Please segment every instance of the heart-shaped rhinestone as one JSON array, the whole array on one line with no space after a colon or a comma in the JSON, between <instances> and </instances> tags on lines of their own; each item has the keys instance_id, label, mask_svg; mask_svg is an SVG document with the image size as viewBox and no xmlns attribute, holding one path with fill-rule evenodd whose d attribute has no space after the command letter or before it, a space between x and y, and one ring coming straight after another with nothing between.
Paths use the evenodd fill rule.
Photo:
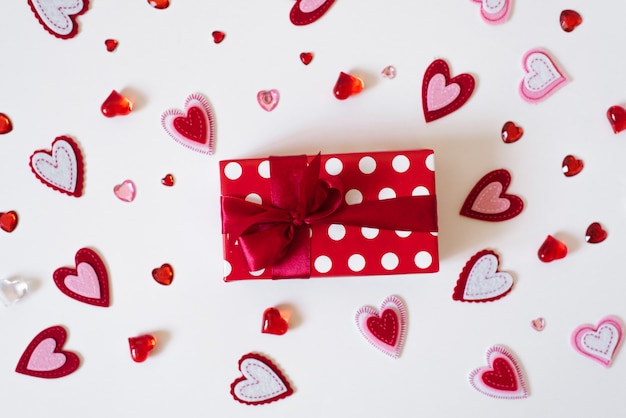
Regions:
<instances>
[{"instance_id":1,"label":"heart-shaped rhinestone","mask_svg":"<svg viewBox=\"0 0 626 418\"><path fill-rule=\"evenodd\" d=\"M136 193L136 188L134 183L130 180L126 180L119 184L114 187L114 193L117 198L125 202L131 202L134 200Z\"/></svg>"},{"instance_id":2,"label":"heart-shaped rhinestone","mask_svg":"<svg viewBox=\"0 0 626 418\"><path fill-rule=\"evenodd\" d=\"M266 309L263 313L263 318L262 333L278 335L284 335L288 330L288 323L283 317L278 309L273 307L271 307Z\"/></svg>"},{"instance_id":3,"label":"heart-shaped rhinestone","mask_svg":"<svg viewBox=\"0 0 626 418\"><path fill-rule=\"evenodd\" d=\"M0 299L4 304L5 306L9 306L17 302L23 298L28 292L28 284L24 280L18 279L4 279L0 281Z\"/></svg>"},{"instance_id":4,"label":"heart-shaped rhinestone","mask_svg":"<svg viewBox=\"0 0 626 418\"><path fill-rule=\"evenodd\" d=\"M220 43L224 40L225 36L225 33L221 31L213 31L212 34L213 40L215 44L219 44Z\"/></svg>"},{"instance_id":5,"label":"heart-shaped rhinestone","mask_svg":"<svg viewBox=\"0 0 626 418\"><path fill-rule=\"evenodd\" d=\"M136 362L141 362L145 361L148 357L150 352L156 347L157 341L155 337L148 334L128 338L130 351L132 359Z\"/></svg>"},{"instance_id":6,"label":"heart-shaped rhinestone","mask_svg":"<svg viewBox=\"0 0 626 418\"><path fill-rule=\"evenodd\" d=\"M0 213L0 228L5 231L11 233L16 228L18 221L18 217L16 211L10 211L5 213Z\"/></svg>"},{"instance_id":7,"label":"heart-shaped rhinestone","mask_svg":"<svg viewBox=\"0 0 626 418\"><path fill-rule=\"evenodd\" d=\"M108 52L112 52L116 49L118 45L118 41L114 39L108 39L106 40L105 41L105 45Z\"/></svg>"},{"instance_id":8,"label":"heart-shaped rhinestone","mask_svg":"<svg viewBox=\"0 0 626 418\"><path fill-rule=\"evenodd\" d=\"M152 275L155 281L161 285L168 286L172 283L174 275L173 269L170 264L165 263L160 267L152 270Z\"/></svg>"},{"instance_id":9,"label":"heart-shaped rhinestone","mask_svg":"<svg viewBox=\"0 0 626 418\"><path fill-rule=\"evenodd\" d=\"M300 59L304 65L309 65L313 58L313 53L311 52L302 52L300 55Z\"/></svg>"},{"instance_id":10,"label":"heart-shaped rhinestone","mask_svg":"<svg viewBox=\"0 0 626 418\"><path fill-rule=\"evenodd\" d=\"M3 113L0 113L0 134L4 134L8 133L12 131L12 123L8 116Z\"/></svg>"},{"instance_id":11,"label":"heart-shaped rhinestone","mask_svg":"<svg viewBox=\"0 0 626 418\"><path fill-rule=\"evenodd\" d=\"M587 228L585 236L586 242L594 244L599 243L605 240L608 236L607 231L603 228L601 224L597 222L593 222Z\"/></svg>"},{"instance_id":12,"label":"heart-shaped rhinestone","mask_svg":"<svg viewBox=\"0 0 626 418\"><path fill-rule=\"evenodd\" d=\"M353 95L359 94L363 90L364 86L363 81L359 78L355 76L342 72L341 72L334 87L334 94L336 98L340 100L344 100L348 98Z\"/></svg>"},{"instance_id":13,"label":"heart-shaped rhinestone","mask_svg":"<svg viewBox=\"0 0 626 418\"><path fill-rule=\"evenodd\" d=\"M540 317L531 321L531 327L537 331L542 331L545 327L545 322L544 318Z\"/></svg>"},{"instance_id":14,"label":"heart-shaped rhinestone","mask_svg":"<svg viewBox=\"0 0 626 418\"><path fill-rule=\"evenodd\" d=\"M613 130L616 135L626 129L626 109L620 106L616 105L611 107L607 111L607 117L609 120Z\"/></svg>"},{"instance_id":15,"label":"heart-shaped rhinestone","mask_svg":"<svg viewBox=\"0 0 626 418\"><path fill-rule=\"evenodd\" d=\"M568 253L568 249L566 245L552 236L548 235L538 251L538 256L541 261L547 263L556 260L564 258Z\"/></svg>"},{"instance_id":16,"label":"heart-shaped rhinestone","mask_svg":"<svg viewBox=\"0 0 626 418\"><path fill-rule=\"evenodd\" d=\"M103 103L101 106L101 111L103 115L110 118L118 116L124 116L130 114L132 110L133 106L132 102L130 100L119 93L117 91L113 90Z\"/></svg>"},{"instance_id":17,"label":"heart-shaped rhinestone","mask_svg":"<svg viewBox=\"0 0 626 418\"><path fill-rule=\"evenodd\" d=\"M387 66L381 71L381 75L386 78L389 79L394 79L396 75L396 68L390 65L388 66Z\"/></svg>"},{"instance_id":18,"label":"heart-shaped rhinestone","mask_svg":"<svg viewBox=\"0 0 626 418\"><path fill-rule=\"evenodd\" d=\"M170 0L148 0L148 2L150 5L156 9L165 9L170 6L169 1Z\"/></svg>"},{"instance_id":19,"label":"heart-shaped rhinestone","mask_svg":"<svg viewBox=\"0 0 626 418\"><path fill-rule=\"evenodd\" d=\"M161 183L165 186L169 187L173 186L175 182L174 178L172 174L167 174L161 179Z\"/></svg>"},{"instance_id":20,"label":"heart-shaped rhinestone","mask_svg":"<svg viewBox=\"0 0 626 418\"><path fill-rule=\"evenodd\" d=\"M566 32L570 32L574 30L578 26L582 23L582 19L581 15L577 12L573 10L563 10L560 15L560 24L562 29Z\"/></svg>"},{"instance_id":21,"label":"heart-shaped rhinestone","mask_svg":"<svg viewBox=\"0 0 626 418\"><path fill-rule=\"evenodd\" d=\"M257 100L260 106L265 110L269 112L273 110L278 104L279 100L279 92L275 89L270 90L262 90L257 93Z\"/></svg>"},{"instance_id":22,"label":"heart-shaped rhinestone","mask_svg":"<svg viewBox=\"0 0 626 418\"><path fill-rule=\"evenodd\" d=\"M562 168L563 174L567 177L571 177L576 175L580 173L583 169L584 165L583 161L571 155L567 155L564 159L562 163Z\"/></svg>"},{"instance_id":23,"label":"heart-shaped rhinestone","mask_svg":"<svg viewBox=\"0 0 626 418\"><path fill-rule=\"evenodd\" d=\"M504 143L513 143L519 140L522 136L524 132L523 128L517 125L511 121L507 121L503 126L501 132L501 136Z\"/></svg>"}]
</instances>

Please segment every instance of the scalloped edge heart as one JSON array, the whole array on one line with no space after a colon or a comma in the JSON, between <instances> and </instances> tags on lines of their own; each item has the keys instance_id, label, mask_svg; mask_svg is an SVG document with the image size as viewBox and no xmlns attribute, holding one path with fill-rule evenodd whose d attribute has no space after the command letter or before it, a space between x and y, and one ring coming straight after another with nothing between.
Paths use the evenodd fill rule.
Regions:
<instances>
[{"instance_id":1,"label":"scalloped edge heart","mask_svg":"<svg viewBox=\"0 0 626 418\"><path fill-rule=\"evenodd\" d=\"M505 169L497 169L488 173L481 178L472 189L466 199L460 211L460 215L485 221L496 222L508 220L518 216L522 211L524 207L524 203L522 199L515 195L505 193L510 185L511 179L510 173ZM501 199L507 199L510 203L509 207L504 211L497 213L484 213L473 210L474 204L484 190L493 183L498 183L502 186L498 198Z\"/></svg>"},{"instance_id":2,"label":"scalloped edge heart","mask_svg":"<svg viewBox=\"0 0 626 418\"><path fill-rule=\"evenodd\" d=\"M34 175L45 185L55 190L73 197L81 197L84 184L84 161L79 146L72 138L65 136L58 136L53 142L50 150L41 149L34 151L30 158L29 165ZM64 187L64 185L54 184L55 179L46 178L45 174L38 169L38 164L41 162L51 165L57 170L71 170L71 175L76 174L76 180L73 187ZM60 150L64 151L74 157L70 167L59 167L56 155ZM49 162L50 159L54 159L54 163Z\"/></svg>"},{"instance_id":3,"label":"scalloped edge heart","mask_svg":"<svg viewBox=\"0 0 626 418\"><path fill-rule=\"evenodd\" d=\"M464 302L489 302L497 300L507 295L512 289L514 285L514 281L510 273L498 270L499 262L499 257L494 251L488 250L482 250L472 256L465 265L460 274L451 299ZM503 287L494 292L494 289L484 289L489 297L479 298L468 298L467 292L468 280L471 284L477 281L487 282L493 279L496 274L504 277ZM480 268L482 263L488 263L487 271L475 271ZM481 284L477 283L478 287Z\"/></svg>"},{"instance_id":4,"label":"scalloped edge heart","mask_svg":"<svg viewBox=\"0 0 626 418\"><path fill-rule=\"evenodd\" d=\"M54 282L60 291L71 298L87 304L102 307L106 307L110 306L109 281L107 270L101 257L96 252L89 248L80 248L75 255L75 262L76 268L61 267L54 271L53 276ZM77 268L80 263L85 263L92 267L97 276L100 290L100 298L95 298L87 297L71 290L65 283L66 278L70 275L74 276L78 276Z\"/></svg>"},{"instance_id":5,"label":"scalloped edge heart","mask_svg":"<svg viewBox=\"0 0 626 418\"><path fill-rule=\"evenodd\" d=\"M42 18L34 2L42 3L42 0L28 0L29 7L39 22L44 28L48 32L57 38L66 40L72 38L78 34L78 28L77 17L87 12L89 8L89 0L76 0L76 6L81 8L78 12L70 14L63 14L68 20L68 27L71 22L71 27L68 31L58 32L48 25L46 20Z\"/></svg>"},{"instance_id":6,"label":"scalloped edge heart","mask_svg":"<svg viewBox=\"0 0 626 418\"><path fill-rule=\"evenodd\" d=\"M238 363L238 367L242 375L231 383L231 388L230 392L234 399L241 403L249 405L259 405L269 403L283 399L293 394L293 390L287 379L275 364L271 360L266 357L256 353L249 353L242 356ZM278 387L276 392L268 393L259 392L256 396L257 400L252 396L245 396L244 389L247 387L263 385L268 379L274 383ZM253 374L248 367L257 367L261 372L262 376Z\"/></svg>"},{"instance_id":7,"label":"scalloped edge heart","mask_svg":"<svg viewBox=\"0 0 626 418\"><path fill-rule=\"evenodd\" d=\"M488 367L477 368L469 374L469 381L473 388L483 394L494 398L503 399L522 399L528 397L528 390L520 365L511 352L503 346L499 345L495 345L488 349L486 356ZM499 361L495 367L499 369L505 369L508 375L514 381L506 382L513 385L514 389L510 390L498 389L495 383L486 382L484 379L485 374L499 373L494 369L494 362Z\"/></svg>"},{"instance_id":8,"label":"scalloped edge heart","mask_svg":"<svg viewBox=\"0 0 626 418\"><path fill-rule=\"evenodd\" d=\"M72 373L77 370L80 364L80 359L74 352L68 351L62 349L67 337L67 332L63 327L57 325L45 329L35 336L23 353L19 360L15 370L18 373L48 379L64 377ZM53 339L55 343L55 347L53 353L63 354L65 357L65 362L58 368L51 370L34 370L29 368L29 364L32 356L41 344L41 343L48 339Z\"/></svg>"}]
</instances>

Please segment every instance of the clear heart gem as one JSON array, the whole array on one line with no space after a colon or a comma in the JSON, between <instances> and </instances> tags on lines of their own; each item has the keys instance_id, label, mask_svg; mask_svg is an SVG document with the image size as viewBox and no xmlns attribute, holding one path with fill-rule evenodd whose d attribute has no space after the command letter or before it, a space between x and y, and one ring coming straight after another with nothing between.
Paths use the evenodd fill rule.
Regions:
<instances>
[{"instance_id":1,"label":"clear heart gem","mask_svg":"<svg viewBox=\"0 0 626 418\"><path fill-rule=\"evenodd\" d=\"M28 292L28 285L25 281L18 279L4 279L0 281L0 299L4 304L5 306L9 306L17 302L25 296Z\"/></svg>"}]
</instances>

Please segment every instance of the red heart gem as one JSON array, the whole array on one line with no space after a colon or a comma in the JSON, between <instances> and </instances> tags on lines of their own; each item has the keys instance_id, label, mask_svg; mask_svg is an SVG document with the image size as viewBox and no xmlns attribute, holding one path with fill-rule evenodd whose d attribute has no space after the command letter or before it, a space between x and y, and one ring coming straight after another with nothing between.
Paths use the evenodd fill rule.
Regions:
<instances>
[{"instance_id":1,"label":"red heart gem","mask_svg":"<svg viewBox=\"0 0 626 418\"><path fill-rule=\"evenodd\" d=\"M583 161L571 155L567 155L564 159L562 163L562 169L563 173L566 177L570 177L574 176L578 174L582 171L584 165Z\"/></svg>"},{"instance_id":2,"label":"red heart gem","mask_svg":"<svg viewBox=\"0 0 626 418\"><path fill-rule=\"evenodd\" d=\"M106 41L105 39L105 44L107 51L111 52L115 50L116 49L118 45L118 41L114 39L107 39Z\"/></svg>"},{"instance_id":3,"label":"red heart gem","mask_svg":"<svg viewBox=\"0 0 626 418\"><path fill-rule=\"evenodd\" d=\"M145 361L148 357L149 353L155 348L157 341L155 337L151 335L147 334L134 337L128 338L130 351L132 359L136 362L141 362Z\"/></svg>"},{"instance_id":4,"label":"red heart gem","mask_svg":"<svg viewBox=\"0 0 626 418\"><path fill-rule=\"evenodd\" d=\"M491 222L504 221L515 217L520 214L524 207L522 199L515 195L505 193L509 186L511 179L510 173L504 169L499 169L490 172L481 178L473 188L466 199L461 209L460 214L467 217Z\"/></svg>"},{"instance_id":5,"label":"red heart gem","mask_svg":"<svg viewBox=\"0 0 626 418\"><path fill-rule=\"evenodd\" d=\"M10 233L14 230L17 225L18 219L17 213L14 211L10 211L5 213L0 213L0 228L5 231Z\"/></svg>"},{"instance_id":6,"label":"red heart gem","mask_svg":"<svg viewBox=\"0 0 626 418\"><path fill-rule=\"evenodd\" d=\"M516 374L512 366L505 360L501 358L496 358L493 362L492 366L493 370L487 371L482 375L483 382L488 386L506 391L517 391L518 387L517 382L515 378Z\"/></svg>"},{"instance_id":7,"label":"red heart gem","mask_svg":"<svg viewBox=\"0 0 626 418\"><path fill-rule=\"evenodd\" d=\"M607 238L607 232L603 228L600 223L596 222L592 222L594 223L590 224L586 231L586 242L591 243L599 243L603 241Z\"/></svg>"},{"instance_id":8,"label":"red heart gem","mask_svg":"<svg viewBox=\"0 0 626 418\"><path fill-rule=\"evenodd\" d=\"M538 255L540 260L547 263L556 260L564 258L568 254L568 249L566 245L562 242L558 240L550 235L548 235L538 251Z\"/></svg>"},{"instance_id":9,"label":"red heart gem","mask_svg":"<svg viewBox=\"0 0 626 418\"><path fill-rule=\"evenodd\" d=\"M157 9L164 9L170 6L169 1L170 0L148 0L148 3L153 7Z\"/></svg>"},{"instance_id":10,"label":"red heart gem","mask_svg":"<svg viewBox=\"0 0 626 418\"><path fill-rule=\"evenodd\" d=\"M284 335L288 330L288 324L281 314L279 310L273 307L271 307L266 309L263 313L263 318L262 333L278 335Z\"/></svg>"},{"instance_id":11,"label":"red heart gem","mask_svg":"<svg viewBox=\"0 0 626 418\"><path fill-rule=\"evenodd\" d=\"M626 129L626 109L620 106L616 105L611 107L607 110L607 116L611 124L613 130L615 134L617 134Z\"/></svg>"},{"instance_id":12,"label":"red heart gem","mask_svg":"<svg viewBox=\"0 0 626 418\"><path fill-rule=\"evenodd\" d=\"M334 93L336 98L340 100L344 100L351 96L359 93L363 90L364 86L363 81L359 78L343 72L341 72L336 83L334 87Z\"/></svg>"},{"instance_id":13,"label":"red heart gem","mask_svg":"<svg viewBox=\"0 0 626 418\"><path fill-rule=\"evenodd\" d=\"M8 133L13 130L12 129L12 125L11 121L8 117L8 116L2 113L0 113L0 134L4 134Z\"/></svg>"},{"instance_id":14,"label":"red heart gem","mask_svg":"<svg viewBox=\"0 0 626 418\"><path fill-rule=\"evenodd\" d=\"M75 353L68 351L62 349L67 337L67 332L62 326L53 326L42 331L33 339L25 350L20 359L15 370L18 373L43 378L59 378L70 374L77 370L80 364L80 359Z\"/></svg>"},{"instance_id":15,"label":"red heart gem","mask_svg":"<svg viewBox=\"0 0 626 418\"><path fill-rule=\"evenodd\" d=\"M563 10L560 15L560 22L562 29L566 32L570 32L574 30L578 26L582 23L582 19L581 15L577 12L573 10Z\"/></svg>"},{"instance_id":16,"label":"red heart gem","mask_svg":"<svg viewBox=\"0 0 626 418\"><path fill-rule=\"evenodd\" d=\"M124 116L130 114L133 106L130 100L125 97L116 91L114 89L101 106L101 111L103 115L107 117Z\"/></svg>"},{"instance_id":17,"label":"red heart gem","mask_svg":"<svg viewBox=\"0 0 626 418\"><path fill-rule=\"evenodd\" d=\"M307 65L312 61L313 57L313 53L311 52L303 52L300 54L300 58L304 65Z\"/></svg>"},{"instance_id":18,"label":"red heart gem","mask_svg":"<svg viewBox=\"0 0 626 418\"><path fill-rule=\"evenodd\" d=\"M399 328L399 321L396 312L392 309L386 309L381 313L380 318L373 316L368 318L366 323L369 330L381 341L391 346L395 346L399 334L397 331Z\"/></svg>"},{"instance_id":19,"label":"red heart gem","mask_svg":"<svg viewBox=\"0 0 626 418\"><path fill-rule=\"evenodd\" d=\"M213 39L215 44L219 44L220 43L224 40L225 36L225 33L221 31L213 31L212 34Z\"/></svg>"},{"instance_id":20,"label":"red heart gem","mask_svg":"<svg viewBox=\"0 0 626 418\"><path fill-rule=\"evenodd\" d=\"M161 183L166 186L170 187L174 185L174 178L172 174L167 174L166 176L161 179Z\"/></svg>"},{"instance_id":21,"label":"red heart gem","mask_svg":"<svg viewBox=\"0 0 626 418\"><path fill-rule=\"evenodd\" d=\"M511 143L515 142L521 138L524 132L523 128L516 125L514 122L508 121L503 125L501 133L502 140L506 143Z\"/></svg>"},{"instance_id":22,"label":"red heart gem","mask_svg":"<svg viewBox=\"0 0 626 418\"><path fill-rule=\"evenodd\" d=\"M170 264L165 263L160 267L152 270L152 275L155 281L163 285L167 286L171 284L173 280L174 273L172 268Z\"/></svg>"}]
</instances>

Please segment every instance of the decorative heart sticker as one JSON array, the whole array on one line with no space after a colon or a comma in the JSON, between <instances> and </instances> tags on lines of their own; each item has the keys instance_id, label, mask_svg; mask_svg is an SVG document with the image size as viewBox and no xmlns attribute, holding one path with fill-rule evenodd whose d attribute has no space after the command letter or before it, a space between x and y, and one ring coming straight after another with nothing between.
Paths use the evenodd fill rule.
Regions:
<instances>
[{"instance_id":1,"label":"decorative heart sticker","mask_svg":"<svg viewBox=\"0 0 626 418\"><path fill-rule=\"evenodd\" d=\"M84 170L83 159L78 145L71 138L64 136L60 136L53 141L51 151L43 150L37 150L31 155L29 164L33 173L42 183L51 188L65 194L76 197L82 196Z\"/></svg>"},{"instance_id":2,"label":"decorative heart sticker","mask_svg":"<svg viewBox=\"0 0 626 418\"><path fill-rule=\"evenodd\" d=\"M608 368L611 364L621 344L623 338L624 328L620 320L617 317L609 316L602 319L596 327L589 325L582 325L576 328L572 334L571 338L571 342L575 350Z\"/></svg>"},{"instance_id":3,"label":"decorative heart sticker","mask_svg":"<svg viewBox=\"0 0 626 418\"><path fill-rule=\"evenodd\" d=\"M114 187L114 193L117 198L125 202L131 202L134 200L136 193L136 188L134 183L130 180L126 180L119 184Z\"/></svg>"},{"instance_id":4,"label":"decorative heart sticker","mask_svg":"<svg viewBox=\"0 0 626 418\"><path fill-rule=\"evenodd\" d=\"M258 92L257 96L257 100L259 104L262 108L268 112L272 111L278 104L279 100L279 93L275 88L270 90L262 90Z\"/></svg>"},{"instance_id":5,"label":"decorative heart sticker","mask_svg":"<svg viewBox=\"0 0 626 418\"><path fill-rule=\"evenodd\" d=\"M67 39L74 37L78 32L78 25L76 21L77 17L87 11L89 6L89 0L28 0L28 4L40 23L46 31L58 38Z\"/></svg>"},{"instance_id":6,"label":"decorative heart sticker","mask_svg":"<svg viewBox=\"0 0 626 418\"><path fill-rule=\"evenodd\" d=\"M467 217L491 222L504 221L515 217L520 214L524 206L522 199L515 195L505 193L511 181L511 174L505 169L498 169L488 173L479 180L467 197L461 209L460 214Z\"/></svg>"},{"instance_id":7,"label":"decorative heart sticker","mask_svg":"<svg viewBox=\"0 0 626 418\"><path fill-rule=\"evenodd\" d=\"M525 54L523 58L523 65L526 73L520 85L519 91L522 98L531 103L535 103L543 100L556 91L569 81L567 79L557 67L552 58L545 51L538 49L532 49Z\"/></svg>"},{"instance_id":8,"label":"decorative heart sticker","mask_svg":"<svg viewBox=\"0 0 626 418\"><path fill-rule=\"evenodd\" d=\"M488 23L495 25L504 23L507 19L510 12L511 6L511 0L472 0L475 2L481 3L481 15L484 20Z\"/></svg>"},{"instance_id":9,"label":"decorative heart sticker","mask_svg":"<svg viewBox=\"0 0 626 418\"><path fill-rule=\"evenodd\" d=\"M424 75L422 87L422 96L423 110L426 122L430 122L445 116L457 110L469 99L475 88L475 80L473 76L469 74L460 74L451 79L448 64L443 59L437 59L430 64Z\"/></svg>"},{"instance_id":10,"label":"decorative heart sticker","mask_svg":"<svg viewBox=\"0 0 626 418\"><path fill-rule=\"evenodd\" d=\"M171 109L162 114L162 125L168 134L176 141L182 145L194 151L211 155L213 151L214 139L214 116L208 101L202 96L198 94L191 94L186 100L184 113L176 109Z\"/></svg>"},{"instance_id":11,"label":"decorative heart sticker","mask_svg":"<svg viewBox=\"0 0 626 418\"><path fill-rule=\"evenodd\" d=\"M63 346L67 337L67 332L62 326L53 326L42 331L32 340L22 355L15 370L18 373L41 378L58 378L66 376L77 370L80 364L79 358L75 353L63 350Z\"/></svg>"},{"instance_id":12,"label":"decorative heart sticker","mask_svg":"<svg viewBox=\"0 0 626 418\"><path fill-rule=\"evenodd\" d=\"M253 353L248 353L241 357L239 361L239 369L243 376L232 382L230 392L234 399L241 403L252 405L256 405L265 404L285 398L293 394L293 390L286 378L281 372L276 365L267 358L261 355Z\"/></svg>"},{"instance_id":13,"label":"decorative heart sticker","mask_svg":"<svg viewBox=\"0 0 626 418\"><path fill-rule=\"evenodd\" d=\"M373 308L368 306L361 307L356 313L355 317L358 328L367 341L382 352L394 358L399 358L405 340L407 323L406 311L404 305L400 299L394 296L390 296L383 301L380 308L380 313Z\"/></svg>"},{"instance_id":14,"label":"decorative heart sticker","mask_svg":"<svg viewBox=\"0 0 626 418\"><path fill-rule=\"evenodd\" d=\"M290 12L290 19L293 24L299 26L307 25L314 22L323 16L331 6L335 0L297 0Z\"/></svg>"},{"instance_id":15,"label":"decorative heart sticker","mask_svg":"<svg viewBox=\"0 0 626 418\"><path fill-rule=\"evenodd\" d=\"M452 296L453 300L468 302L488 302L497 300L507 295L512 289L514 283L512 277L509 273L498 271L499 262L499 258L497 254L490 250L482 250L471 257L464 267L459 277Z\"/></svg>"},{"instance_id":16,"label":"decorative heart sticker","mask_svg":"<svg viewBox=\"0 0 626 418\"><path fill-rule=\"evenodd\" d=\"M89 304L102 307L108 307L110 303L109 292L109 283L108 274L104 262L96 252L88 248L82 248L76 252L75 258L76 269L63 267L56 270L53 274L53 279L58 288L65 294L70 297L79 301Z\"/></svg>"},{"instance_id":17,"label":"decorative heart sticker","mask_svg":"<svg viewBox=\"0 0 626 418\"><path fill-rule=\"evenodd\" d=\"M503 399L520 399L528 397L528 392L521 369L511 352L502 346L497 345L492 347L488 350L486 355L488 367L479 368L471 372L469 379L471 385L478 391L488 396Z\"/></svg>"}]
</instances>

